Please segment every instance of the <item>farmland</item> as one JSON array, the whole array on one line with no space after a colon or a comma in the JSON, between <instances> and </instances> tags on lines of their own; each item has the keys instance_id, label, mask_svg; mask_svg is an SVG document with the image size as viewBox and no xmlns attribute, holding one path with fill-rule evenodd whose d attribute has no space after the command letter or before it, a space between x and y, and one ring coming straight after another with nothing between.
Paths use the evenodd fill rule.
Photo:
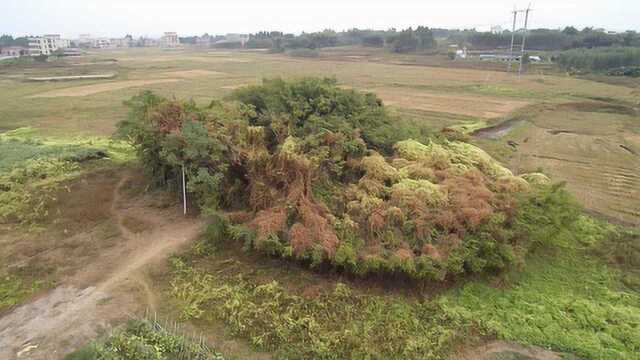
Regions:
<instances>
[{"instance_id":1,"label":"farmland","mask_svg":"<svg viewBox=\"0 0 640 360\"><path fill-rule=\"evenodd\" d=\"M480 69L448 68L443 61L433 61L436 66L412 66L417 60L408 55L396 58L381 52L347 48L340 51L334 49L316 59L302 59L256 52L200 51L163 51L155 49L103 52L49 66L22 69L0 70L3 121L0 125L4 131L27 125L53 135L76 134L109 136L115 129L115 124L125 116L127 110L120 104L143 88L171 97L192 99L200 104L223 97L239 86L260 83L263 78L313 76L333 76L344 86L377 93L396 112L418 118L435 131L453 125L480 122L494 124L525 114L528 122L514 132L513 139L523 146L513 153L504 140L488 141L487 149L523 172L540 167L558 180L570 180L570 188L589 209L621 221L638 224L640 199L638 179L633 170L638 168L640 145L638 122L638 97L640 89L631 85L619 86L556 75L530 74L519 79L507 73ZM23 82L26 77L115 72L119 75L112 80L39 83ZM584 159L609 166L609 171L591 171L593 165L583 165ZM592 175L584 177L580 168Z\"/></svg>"},{"instance_id":2,"label":"farmland","mask_svg":"<svg viewBox=\"0 0 640 360\"><path fill-rule=\"evenodd\" d=\"M503 71L503 64L454 63L438 56L394 55L358 46L321 51L318 57L304 58L258 51L240 51L135 49L92 52L43 64L0 66L0 127L3 149L15 148L11 140L25 146L0 159L0 171L64 149L63 171L49 189L51 208L26 226L4 226L0 239L2 272L0 334L13 345L38 344L41 348L28 350L39 356L49 349L65 354L104 334L98 329L121 323L128 315L149 309L165 318L180 320L227 358L323 358L368 357L443 358L452 354L461 358L486 342L510 352L521 344L542 347L533 349L548 357L565 353L587 358L632 358L638 350L638 278L633 259L621 261L615 247L601 247L606 240L616 238L636 255L638 234L615 229L604 221L631 227L640 226L640 81L617 84L604 77L579 78L535 66L521 78ZM543 172L556 182L565 181L567 189L594 219L583 215L575 228L555 234L562 248L543 248L501 275L480 274L460 283L438 284L372 275L363 280L341 271L309 269L300 264L212 243L199 237L204 225L191 208L184 218L174 195L152 188L128 144L109 139L130 112L124 103L144 89L168 99L192 100L201 108L231 95L238 89L272 78L296 79L310 76L335 78L339 88L373 92L382 99L393 119L403 118L432 136L446 128L455 129L470 143L488 152L516 175ZM114 78L42 82L28 81L35 77L113 74ZM129 332L148 332L148 328L131 326L100 349L105 349ZM64 327L67 331L61 342L52 339L46 332ZM12 313L8 311L31 299L37 299ZM58 312L50 310L57 303L68 304ZM73 162L84 155L91 160Z\"/></svg>"}]
</instances>

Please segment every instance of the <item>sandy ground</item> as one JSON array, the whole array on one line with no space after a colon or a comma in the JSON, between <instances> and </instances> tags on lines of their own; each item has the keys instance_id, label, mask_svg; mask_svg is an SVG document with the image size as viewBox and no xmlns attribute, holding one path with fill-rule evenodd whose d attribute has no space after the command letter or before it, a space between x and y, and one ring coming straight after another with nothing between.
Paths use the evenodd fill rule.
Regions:
<instances>
[{"instance_id":1,"label":"sandy ground","mask_svg":"<svg viewBox=\"0 0 640 360\"><path fill-rule=\"evenodd\" d=\"M453 356L453 360L519 360L560 360L563 358L556 353L544 349L539 347L529 347L503 341L495 341Z\"/></svg>"},{"instance_id":2,"label":"sandy ground","mask_svg":"<svg viewBox=\"0 0 640 360\"><path fill-rule=\"evenodd\" d=\"M62 280L57 288L32 302L17 308L0 319L0 359L59 359L91 340L103 329L108 328L110 323L125 319L133 313L141 311L141 307L153 308L155 301L141 271L145 266L163 259L200 233L201 223L197 220L183 217L178 211L149 208L121 197L121 190L128 178L123 177L113 192L111 212L123 240L119 246L115 246L96 256L92 262L69 278ZM148 230L134 233L124 224L133 218L152 225Z\"/></svg>"},{"instance_id":3,"label":"sandy ground","mask_svg":"<svg viewBox=\"0 0 640 360\"><path fill-rule=\"evenodd\" d=\"M180 81L180 79L170 78L166 79L138 80L129 80L87 85L53 90L30 96L28 98L40 98L63 97L73 97L86 96L102 92L118 90L129 88L161 83L167 83Z\"/></svg>"}]
</instances>

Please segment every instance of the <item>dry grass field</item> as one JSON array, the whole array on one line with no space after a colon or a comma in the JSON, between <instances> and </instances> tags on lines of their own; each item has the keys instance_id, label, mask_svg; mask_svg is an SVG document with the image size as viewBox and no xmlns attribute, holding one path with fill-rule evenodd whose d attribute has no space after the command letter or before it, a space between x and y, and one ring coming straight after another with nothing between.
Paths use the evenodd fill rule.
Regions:
<instances>
[{"instance_id":1,"label":"dry grass field","mask_svg":"<svg viewBox=\"0 0 640 360\"><path fill-rule=\"evenodd\" d=\"M127 115L122 102L143 89L150 89L168 97L191 98L201 104L225 96L239 86L258 83L266 77L334 76L344 86L376 92L396 112L425 122L435 131L457 124L479 122L494 124L514 118L525 119L501 138L473 140L518 171L540 168L558 180L566 180L570 188L590 210L627 223L640 224L640 117L639 113L640 85L638 81L618 84L575 78L561 74L547 75L536 69L519 78L503 71L503 65L447 62L437 57L397 56L363 48L340 48L322 52L318 58L299 58L257 51L164 50L147 48L91 52L80 58L67 59L35 66L0 67L0 132L28 125L53 136L86 135L108 136L114 131L116 123ZM27 81L28 77L83 75L107 73L116 72L116 79L34 83ZM518 145L515 150L507 141L515 141Z\"/></svg>"}]
</instances>

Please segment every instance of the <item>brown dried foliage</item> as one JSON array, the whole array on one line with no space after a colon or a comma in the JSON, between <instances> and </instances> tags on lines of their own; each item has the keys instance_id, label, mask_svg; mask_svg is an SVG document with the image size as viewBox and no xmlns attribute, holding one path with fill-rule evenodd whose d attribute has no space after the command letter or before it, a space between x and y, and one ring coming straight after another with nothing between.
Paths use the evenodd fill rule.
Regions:
<instances>
[{"instance_id":1,"label":"brown dried foliage","mask_svg":"<svg viewBox=\"0 0 640 360\"><path fill-rule=\"evenodd\" d=\"M256 231L257 237L257 241L265 240L271 235L278 235L286 229L287 215L286 207L275 207L266 210L262 210L257 213L254 219L250 222L250 226Z\"/></svg>"}]
</instances>

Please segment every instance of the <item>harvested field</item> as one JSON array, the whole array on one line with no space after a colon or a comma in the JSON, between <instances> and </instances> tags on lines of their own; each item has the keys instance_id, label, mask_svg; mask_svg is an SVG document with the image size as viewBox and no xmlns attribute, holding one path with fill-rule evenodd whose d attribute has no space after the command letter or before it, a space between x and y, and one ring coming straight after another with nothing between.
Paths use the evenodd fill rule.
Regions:
<instances>
[{"instance_id":1,"label":"harvested field","mask_svg":"<svg viewBox=\"0 0 640 360\"><path fill-rule=\"evenodd\" d=\"M524 101L492 97L487 97L419 92L413 92L409 94L405 91L385 88L381 89L371 89L376 93L384 100L386 104L405 108L462 115L489 119L503 116L529 104L529 102Z\"/></svg>"},{"instance_id":2,"label":"harvested field","mask_svg":"<svg viewBox=\"0 0 640 360\"><path fill-rule=\"evenodd\" d=\"M88 85L54 90L30 96L30 98L42 98L65 97L73 97L86 96L98 93L124 89L132 87L137 87L161 83L177 82L181 79L173 79L138 80L130 80Z\"/></svg>"},{"instance_id":3,"label":"harvested field","mask_svg":"<svg viewBox=\"0 0 640 360\"><path fill-rule=\"evenodd\" d=\"M183 56L174 54L170 55L159 56L146 58L146 57L135 58L129 57L124 57L118 58L119 61L132 62L142 62L147 63L164 62L187 61L201 62L216 63L233 62L240 63L248 63L252 60L217 56L204 55L200 56L188 55Z\"/></svg>"},{"instance_id":4,"label":"harvested field","mask_svg":"<svg viewBox=\"0 0 640 360\"><path fill-rule=\"evenodd\" d=\"M556 181L566 181L568 189L576 196L587 209L622 223L640 225L640 156L636 155L640 150L640 132L636 130L638 118L634 116L599 112L569 112L560 106L561 110L544 112L534 118L526 131L520 131L514 136L507 135L502 141L514 141L519 145L511 160L511 167L519 171L541 168Z\"/></svg>"}]
</instances>

